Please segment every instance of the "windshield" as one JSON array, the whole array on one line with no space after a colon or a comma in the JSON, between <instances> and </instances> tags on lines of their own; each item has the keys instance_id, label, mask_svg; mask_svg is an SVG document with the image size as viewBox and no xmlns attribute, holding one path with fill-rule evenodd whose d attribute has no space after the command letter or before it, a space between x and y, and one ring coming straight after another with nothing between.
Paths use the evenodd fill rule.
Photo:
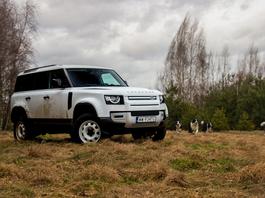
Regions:
<instances>
[{"instance_id":1,"label":"windshield","mask_svg":"<svg viewBox=\"0 0 265 198\"><path fill-rule=\"evenodd\" d=\"M112 70L108 69L97 69L77 68L73 68L71 69L67 69L68 74L72 83L74 87L80 87L99 86L127 86L126 84L116 72Z\"/></svg>"}]
</instances>

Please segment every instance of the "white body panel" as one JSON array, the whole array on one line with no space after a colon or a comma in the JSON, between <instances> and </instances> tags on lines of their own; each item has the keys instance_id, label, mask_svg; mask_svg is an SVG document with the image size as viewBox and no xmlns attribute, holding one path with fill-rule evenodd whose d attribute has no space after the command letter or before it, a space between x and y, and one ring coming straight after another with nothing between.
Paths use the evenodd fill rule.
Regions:
<instances>
[{"instance_id":1,"label":"white body panel","mask_svg":"<svg viewBox=\"0 0 265 198\"><path fill-rule=\"evenodd\" d=\"M64 89L50 89L52 90L47 90L43 91L43 97L47 96L50 98L46 99L43 99L43 118L46 119L65 119L69 118L68 109L67 110L68 94L68 90Z\"/></svg>"}]
</instances>

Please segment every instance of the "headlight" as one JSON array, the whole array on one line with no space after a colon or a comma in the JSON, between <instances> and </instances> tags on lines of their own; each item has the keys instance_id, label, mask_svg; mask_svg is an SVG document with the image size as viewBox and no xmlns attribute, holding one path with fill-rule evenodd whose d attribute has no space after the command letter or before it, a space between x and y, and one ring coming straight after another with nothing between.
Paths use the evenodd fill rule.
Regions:
<instances>
[{"instance_id":1,"label":"headlight","mask_svg":"<svg viewBox=\"0 0 265 198\"><path fill-rule=\"evenodd\" d=\"M105 97L106 104L111 104L115 105L124 104L123 96L108 95L103 97Z\"/></svg>"},{"instance_id":2,"label":"headlight","mask_svg":"<svg viewBox=\"0 0 265 198\"><path fill-rule=\"evenodd\" d=\"M165 103L165 100L163 95L159 95L160 104Z\"/></svg>"}]
</instances>

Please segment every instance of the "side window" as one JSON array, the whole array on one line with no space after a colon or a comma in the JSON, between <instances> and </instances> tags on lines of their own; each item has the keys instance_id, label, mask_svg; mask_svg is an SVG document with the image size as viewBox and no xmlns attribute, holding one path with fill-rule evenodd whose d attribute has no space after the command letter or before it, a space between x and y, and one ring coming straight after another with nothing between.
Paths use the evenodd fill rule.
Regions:
<instances>
[{"instance_id":1,"label":"side window","mask_svg":"<svg viewBox=\"0 0 265 198\"><path fill-rule=\"evenodd\" d=\"M47 72L39 72L41 73L36 73L34 74L35 82L34 81L35 86L35 90L44 89L48 89L49 85L49 73Z\"/></svg>"},{"instance_id":2,"label":"side window","mask_svg":"<svg viewBox=\"0 0 265 198\"><path fill-rule=\"evenodd\" d=\"M15 92L24 91L29 91L34 89L34 74L30 74L26 75L18 76L16 82L15 88Z\"/></svg>"},{"instance_id":3,"label":"side window","mask_svg":"<svg viewBox=\"0 0 265 198\"><path fill-rule=\"evenodd\" d=\"M56 70L50 71L50 75L49 88L55 88L70 87L70 85L63 69L59 69L61 70Z\"/></svg>"}]
</instances>

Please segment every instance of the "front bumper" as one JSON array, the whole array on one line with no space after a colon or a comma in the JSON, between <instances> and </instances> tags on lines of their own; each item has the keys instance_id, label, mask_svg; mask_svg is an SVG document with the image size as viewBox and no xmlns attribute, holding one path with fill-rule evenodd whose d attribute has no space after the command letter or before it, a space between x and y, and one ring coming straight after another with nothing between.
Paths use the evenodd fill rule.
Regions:
<instances>
[{"instance_id":1,"label":"front bumper","mask_svg":"<svg viewBox=\"0 0 265 198\"><path fill-rule=\"evenodd\" d=\"M165 110L157 110L155 111L138 111L118 112L110 112L110 118L113 123L125 124L124 125L124 127L127 128L137 128L154 127L158 127L162 121L166 119L166 114ZM142 122L138 122L139 118L151 118L152 120L153 121Z\"/></svg>"},{"instance_id":2,"label":"front bumper","mask_svg":"<svg viewBox=\"0 0 265 198\"><path fill-rule=\"evenodd\" d=\"M111 118L107 117L108 118L100 118L100 123L103 134L107 135L124 134L132 133L134 131L138 129L143 129L144 127L145 132L158 130L156 129L163 124L164 120L162 120L159 124L158 122L154 123L148 123L142 124L144 123L138 124L134 123L130 124L121 122L114 122ZM123 112L126 113L125 115L127 115L128 112Z\"/></svg>"}]
</instances>

